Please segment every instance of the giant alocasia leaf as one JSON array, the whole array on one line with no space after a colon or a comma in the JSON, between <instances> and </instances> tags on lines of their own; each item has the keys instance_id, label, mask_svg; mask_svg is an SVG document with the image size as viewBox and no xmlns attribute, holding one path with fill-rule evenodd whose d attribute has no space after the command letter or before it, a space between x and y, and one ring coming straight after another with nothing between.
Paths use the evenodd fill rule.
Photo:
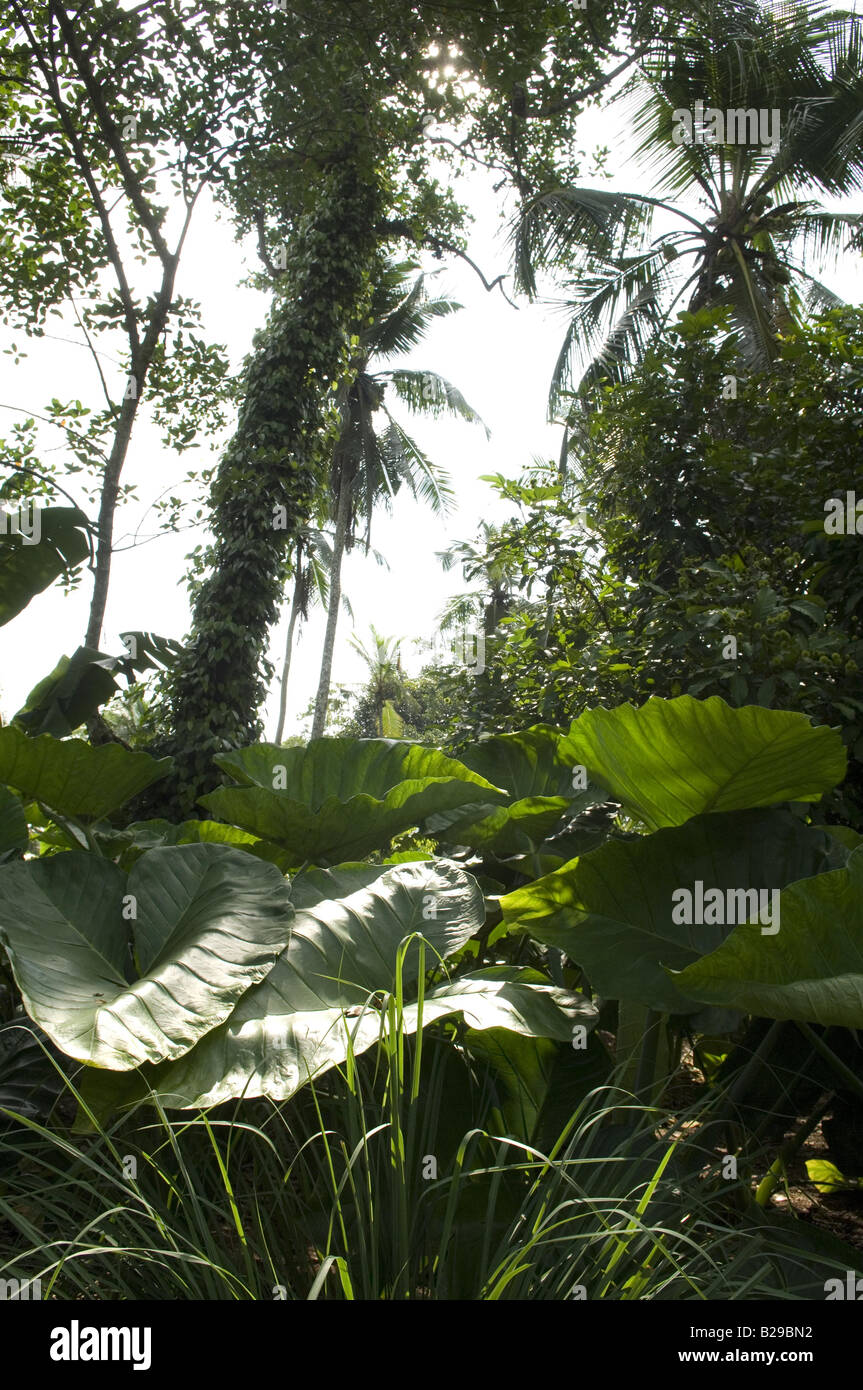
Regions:
<instances>
[{"instance_id":1,"label":"giant alocasia leaf","mask_svg":"<svg viewBox=\"0 0 863 1390\"><path fill-rule=\"evenodd\" d=\"M790 884L780 895L780 932L766 938L748 923L738 926L721 946L674 977L674 986L707 1003L723 1004L733 1001L734 1006L765 1017L863 1029L863 846L850 854L846 867Z\"/></svg>"},{"instance_id":2,"label":"giant alocasia leaf","mask_svg":"<svg viewBox=\"0 0 863 1390\"><path fill-rule=\"evenodd\" d=\"M201 804L224 820L288 848L297 864L307 861L326 864L361 858L384 845L396 834L424 821L432 813L476 801L479 794L490 803L505 801L505 793L457 761L436 750L385 739L326 739L316 740L302 749L263 744L218 757L216 761L245 786L221 788L201 798Z\"/></svg>"},{"instance_id":3,"label":"giant alocasia leaf","mask_svg":"<svg viewBox=\"0 0 863 1390\"><path fill-rule=\"evenodd\" d=\"M99 1067L123 1071L145 1062L178 1057L229 1015L238 998L266 975L289 938L292 913L286 883L276 867L231 848L215 845L154 849L135 865L127 877L117 866L93 854L70 852L33 862L16 863L0 869L0 942L6 949L28 1014L66 1054ZM129 930L134 949L134 966L129 953Z\"/></svg>"},{"instance_id":4,"label":"giant alocasia leaf","mask_svg":"<svg viewBox=\"0 0 863 1390\"><path fill-rule=\"evenodd\" d=\"M399 945L414 932L424 936L426 969L458 950L481 926L485 912L477 881L456 866L438 861L404 864L388 869L371 865L303 873L291 886L296 913L291 942L264 982L243 996L230 1018L176 1063L142 1070L142 1076L169 1106L187 1107L212 1104L235 1097L265 1095L278 1100L286 1099L310 1078L345 1060L350 1045L358 1054L379 1040L382 1017L369 1000L393 989ZM596 1011L583 997L533 983L533 975L507 969L478 972L442 983L425 994L422 1023L459 1011L476 1027L510 1027L556 1037L570 1036L572 1016L592 1021ZM406 998L404 1025L408 1032L420 1025L416 981L421 958L416 940L407 950L401 974Z\"/></svg>"},{"instance_id":5,"label":"giant alocasia leaf","mask_svg":"<svg viewBox=\"0 0 863 1390\"><path fill-rule=\"evenodd\" d=\"M28 800L39 801L60 814L88 819L100 819L166 774L171 765L171 759L155 759L143 752L132 751L114 743L95 747L76 739L58 740L47 734L31 737L15 726L0 727L0 780L23 793Z\"/></svg>"},{"instance_id":6,"label":"giant alocasia leaf","mask_svg":"<svg viewBox=\"0 0 863 1390\"><path fill-rule=\"evenodd\" d=\"M514 800L532 797L563 797L570 800L574 793L573 768L579 761L576 748L564 733L548 725L537 725L520 732L498 735L475 742L462 756L462 761L470 768L496 785L505 788Z\"/></svg>"},{"instance_id":7,"label":"giant alocasia leaf","mask_svg":"<svg viewBox=\"0 0 863 1390\"><path fill-rule=\"evenodd\" d=\"M556 830L565 816L572 818L606 794L585 786L580 773L573 774L579 760L575 748L564 733L550 726L538 725L518 733L500 735L478 741L462 754L463 763L510 794L510 803L504 807L470 808L471 814L449 811L429 820L428 829L446 843L468 845L500 856L528 852Z\"/></svg>"},{"instance_id":8,"label":"giant alocasia leaf","mask_svg":"<svg viewBox=\"0 0 863 1390\"><path fill-rule=\"evenodd\" d=\"M666 1013L693 1012L701 1006L682 991L686 975L671 978L663 966L680 969L712 950L729 934L733 925L675 923L675 889L693 889L697 879L708 889L779 889L791 881L829 868L844 852L824 831L805 826L800 819L782 810L755 811L702 816L649 836L615 839L557 871L500 898L505 921L528 932L535 939L560 948L584 969L594 989L606 997L632 1000Z\"/></svg>"},{"instance_id":9,"label":"giant alocasia leaf","mask_svg":"<svg viewBox=\"0 0 863 1390\"><path fill-rule=\"evenodd\" d=\"M264 743L218 755L215 761L239 782L272 790L283 780L289 796L315 810L320 809L331 797L343 802L360 793L379 799L401 781L431 778L450 778L473 784L474 788L493 793L491 799L499 798L499 788L461 762L436 749L385 738L354 739L324 737L298 748ZM284 776L276 771L284 768Z\"/></svg>"},{"instance_id":10,"label":"giant alocasia leaf","mask_svg":"<svg viewBox=\"0 0 863 1390\"><path fill-rule=\"evenodd\" d=\"M651 829L678 825L699 814L773 805L785 801L816 801L845 776L846 755L839 733L825 726L815 727L804 714L747 706L735 709L717 696L702 700L685 695L675 699L652 697L638 710L629 704L610 710L599 707L584 713L571 725L570 740L589 775Z\"/></svg>"},{"instance_id":11,"label":"giant alocasia leaf","mask_svg":"<svg viewBox=\"0 0 863 1390\"><path fill-rule=\"evenodd\" d=\"M110 857L114 858L125 869L129 869L142 854L161 846L207 843L227 844L276 864L284 872L288 872L290 856L284 849L257 838L250 833L224 823L205 820L192 820L176 824L164 819L155 819L132 823L121 830L99 831L96 836L98 843L106 845Z\"/></svg>"}]
</instances>

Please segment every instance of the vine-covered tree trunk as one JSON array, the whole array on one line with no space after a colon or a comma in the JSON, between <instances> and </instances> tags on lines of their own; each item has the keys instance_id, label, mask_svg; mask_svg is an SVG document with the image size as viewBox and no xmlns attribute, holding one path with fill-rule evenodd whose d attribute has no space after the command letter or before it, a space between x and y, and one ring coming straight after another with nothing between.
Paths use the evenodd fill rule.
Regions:
<instances>
[{"instance_id":1,"label":"vine-covered tree trunk","mask_svg":"<svg viewBox=\"0 0 863 1390\"><path fill-rule=\"evenodd\" d=\"M212 490L213 534L210 574L198 592L194 605L191 637L172 677L169 695L174 773L160 798L161 814L195 815L197 797L219 781L213 754L254 741L261 733L258 713L271 671L265 658L268 630L276 618L283 585L285 547L295 548L300 529L308 520L314 484L329 421L325 393L342 382L347 364L348 325L356 321L372 282L380 195L377 180L355 146L333 161L325 190L294 236L288 250L287 292L276 304L247 369L244 398L235 433L222 458Z\"/></svg>"}]
</instances>

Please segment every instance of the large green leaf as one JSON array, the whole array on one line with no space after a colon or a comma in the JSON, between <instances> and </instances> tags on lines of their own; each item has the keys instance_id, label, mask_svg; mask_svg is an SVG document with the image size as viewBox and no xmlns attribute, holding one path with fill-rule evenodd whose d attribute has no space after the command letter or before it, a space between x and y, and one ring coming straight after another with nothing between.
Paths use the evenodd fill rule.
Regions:
<instances>
[{"instance_id":1,"label":"large green leaf","mask_svg":"<svg viewBox=\"0 0 863 1390\"><path fill-rule=\"evenodd\" d=\"M563 732L547 725L537 725L517 733L499 735L477 741L462 756L462 761L470 768L494 784L506 789L514 800L537 797L563 797L568 800L574 795L573 767L580 763L577 748Z\"/></svg>"},{"instance_id":2,"label":"large green leaf","mask_svg":"<svg viewBox=\"0 0 863 1390\"><path fill-rule=\"evenodd\" d=\"M795 879L830 868L843 852L824 831L805 826L799 818L786 811L755 810L744 813L707 815L650 836L612 840L553 873L500 898L505 921L545 943L561 948L585 970L593 988L606 997L634 1001L664 1012L681 1013L699 1010L698 997L683 993L684 976L671 978L664 966L681 969L717 947L731 931L733 924L676 922L675 890L693 890L697 880L707 889L779 889Z\"/></svg>"},{"instance_id":3,"label":"large green leaf","mask_svg":"<svg viewBox=\"0 0 863 1390\"><path fill-rule=\"evenodd\" d=\"M751 925L739 925L719 948L675 976L675 986L710 1004L733 1003L735 1007L770 1018L858 1028L863 1027L863 846L851 854L845 868L795 882L780 894L780 932L767 938Z\"/></svg>"},{"instance_id":4,"label":"large green leaf","mask_svg":"<svg viewBox=\"0 0 863 1390\"><path fill-rule=\"evenodd\" d=\"M578 807L571 809L571 802L563 797L528 797L517 801L508 806L491 809L489 813L476 818L475 813L466 817L431 818L427 827L440 840L451 845L463 845L500 856L531 852L532 848L541 843L558 827L564 815L576 813Z\"/></svg>"},{"instance_id":5,"label":"large green leaf","mask_svg":"<svg viewBox=\"0 0 863 1390\"><path fill-rule=\"evenodd\" d=\"M482 924L484 913L481 893L474 879L456 866L440 861L399 865L390 869L368 866L309 871L292 885L297 914L290 944L264 982L244 995L227 1022L176 1063L141 1070L141 1079L156 1089L165 1104L182 1108L211 1104L243 1095L286 1099L308 1080L346 1059L350 1046L358 1054L379 1040L383 1020L373 1000L393 989L399 944L416 931L424 937L426 968L458 950ZM424 996L422 1024L459 1012L475 1027L504 1027L556 1037L570 1036L573 1015L593 1021L594 1007L580 996L533 983L533 974L505 968L480 972L435 986ZM407 995L414 994L421 957L416 941L407 950L401 976ZM405 1005L404 1028L410 1032L420 1025L420 1012L416 1001Z\"/></svg>"},{"instance_id":6,"label":"large green leaf","mask_svg":"<svg viewBox=\"0 0 863 1390\"><path fill-rule=\"evenodd\" d=\"M168 758L157 760L142 752L129 751L117 743L94 747L81 740L59 741L47 734L31 738L15 725L0 729L0 780L22 792L27 799L41 802L63 815L96 819L103 817L167 773L172 763Z\"/></svg>"},{"instance_id":7,"label":"large green leaf","mask_svg":"<svg viewBox=\"0 0 863 1390\"><path fill-rule=\"evenodd\" d=\"M612 710L599 708L585 712L571 725L570 738L591 779L599 782L651 829L679 825L699 814L773 805L785 801L815 801L844 778L847 758L839 733L825 726L815 728L804 714L747 706L734 709L717 696L702 700L686 696L668 700L652 697L638 709L628 704Z\"/></svg>"},{"instance_id":8,"label":"large green leaf","mask_svg":"<svg viewBox=\"0 0 863 1390\"><path fill-rule=\"evenodd\" d=\"M250 833L233 826L206 820L193 820L175 824L163 818L131 823L121 831L97 832L97 841L106 843L112 851L115 847L122 850L118 861L125 869L130 868L142 854L158 847L199 843L228 844L275 864L285 873L290 866L290 857L284 849L257 838Z\"/></svg>"},{"instance_id":9,"label":"large green leaf","mask_svg":"<svg viewBox=\"0 0 863 1390\"><path fill-rule=\"evenodd\" d=\"M508 966L493 966L460 976L425 993L421 1011L423 1025L453 1013L460 1013L473 1029L504 1028L528 1037L571 1040L573 1023L578 1022L593 1026L599 1016L595 1006L583 996L538 980L538 971ZM406 1029L413 1032L419 1024L420 1006L411 1002L404 1011Z\"/></svg>"},{"instance_id":10,"label":"large green leaf","mask_svg":"<svg viewBox=\"0 0 863 1390\"><path fill-rule=\"evenodd\" d=\"M94 649L79 647L70 658L63 655L52 672L32 689L24 705L14 716L14 722L32 735L47 733L61 738L69 735L120 689L111 674L117 660Z\"/></svg>"},{"instance_id":11,"label":"large green leaf","mask_svg":"<svg viewBox=\"0 0 863 1390\"><path fill-rule=\"evenodd\" d=\"M8 865L0 871L0 941L6 949L28 1014L66 1054L99 1067L125 1071L144 1062L179 1057L206 1033L227 1018L240 995L266 975L289 938L291 913L287 886L277 868L226 846L201 845L152 850L126 876L117 866L93 854L70 852L38 861ZM135 969L130 959L129 934L134 944Z\"/></svg>"},{"instance_id":12,"label":"large green leaf","mask_svg":"<svg viewBox=\"0 0 863 1390\"><path fill-rule=\"evenodd\" d=\"M500 789L462 763L435 749L390 739L319 738L302 747L287 747L263 743L217 756L215 762L239 782L271 790L284 786L287 797L317 811L333 798L344 802L361 793L379 800L401 782L444 778L472 784L490 795L488 800L501 800Z\"/></svg>"},{"instance_id":13,"label":"large green leaf","mask_svg":"<svg viewBox=\"0 0 863 1390\"><path fill-rule=\"evenodd\" d=\"M84 513L74 507L49 507L39 512L40 539L38 543L27 542L7 529L7 534L0 535L0 625L7 623L25 608L33 597L44 590L65 572L73 569L88 557L90 548L85 529L89 523Z\"/></svg>"},{"instance_id":14,"label":"large green leaf","mask_svg":"<svg viewBox=\"0 0 863 1390\"><path fill-rule=\"evenodd\" d=\"M306 871L293 882L291 896L296 913L290 942L264 981L242 998L225 1024L209 1033L189 1055L172 1065L143 1070L143 1075L169 1105L188 1106L210 1104L242 1095L286 1099L311 1077L346 1059L350 1038L359 1053L379 1038L380 1018L374 1007L366 1007L370 995L393 987L399 945L405 937L420 931L428 943L426 958L427 967L456 950L478 930L484 919L483 897L473 878L449 864L423 862L390 867L370 866ZM407 988L416 978L420 949L415 942L407 951L402 974Z\"/></svg>"},{"instance_id":15,"label":"large green leaf","mask_svg":"<svg viewBox=\"0 0 863 1390\"><path fill-rule=\"evenodd\" d=\"M434 812L475 802L478 787L489 801L505 799L505 794L459 763L436 750L385 740L321 739L302 749L260 745L216 758L220 765L248 785L222 788L201 798L201 804L224 820L288 848L297 864L307 861L326 864L361 858L384 845L396 834L422 822Z\"/></svg>"},{"instance_id":16,"label":"large green leaf","mask_svg":"<svg viewBox=\"0 0 863 1390\"><path fill-rule=\"evenodd\" d=\"M579 763L575 747L563 733L547 725L538 725L524 731L480 740L461 756L470 768L509 792L512 799L508 807L472 806L467 814L449 812L429 820L428 829L446 843L464 845L500 856L530 853L560 826L563 817L574 817L603 796L596 788L583 787L572 771Z\"/></svg>"}]
</instances>

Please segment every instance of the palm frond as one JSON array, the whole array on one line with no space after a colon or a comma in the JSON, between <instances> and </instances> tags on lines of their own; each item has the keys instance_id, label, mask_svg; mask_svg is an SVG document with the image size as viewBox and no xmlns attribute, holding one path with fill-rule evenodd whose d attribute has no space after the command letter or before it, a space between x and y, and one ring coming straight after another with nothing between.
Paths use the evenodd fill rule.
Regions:
<instances>
[{"instance_id":1,"label":"palm frond","mask_svg":"<svg viewBox=\"0 0 863 1390\"><path fill-rule=\"evenodd\" d=\"M470 406L460 391L444 378L434 372L406 369L397 369L380 375L382 379L392 386L397 396L415 413L427 413L435 418L448 414L482 426L488 439L490 431L474 408Z\"/></svg>"},{"instance_id":2,"label":"palm frond","mask_svg":"<svg viewBox=\"0 0 863 1390\"><path fill-rule=\"evenodd\" d=\"M385 477L390 495L394 496L401 484L406 485L413 496L427 504L436 515L447 515L453 510L456 499L451 477L447 471L431 461L398 422L387 412L388 424L380 439Z\"/></svg>"},{"instance_id":3,"label":"palm frond","mask_svg":"<svg viewBox=\"0 0 863 1390\"><path fill-rule=\"evenodd\" d=\"M645 254L621 258L617 263L601 266L580 278L578 298L566 306L572 316L553 373L548 406L552 413L557 409L565 393L575 387L574 361L577 348L581 344L587 358L622 359L633 363L638 361L658 324L658 302L668 286L667 255L660 244ZM624 307L623 315L618 315L621 303Z\"/></svg>"},{"instance_id":4,"label":"palm frond","mask_svg":"<svg viewBox=\"0 0 863 1390\"><path fill-rule=\"evenodd\" d=\"M434 320L452 315L463 307L455 301L442 296L430 297L425 290L425 277L421 275L407 291L403 282L396 288L390 287L389 300L375 302L374 297L371 308L374 321L363 335L369 358L386 358L409 351L423 339Z\"/></svg>"},{"instance_id":5,"label":"palm frond","mask_svg":"<svg viewBox=\"0 0 863 1390\"><path fill-rule=\"evenodd\" d=\"M735 266L722 293L721 302L730 309L730 321L737 333L744 359L757 371L768 367L775 357L777 350L776 295L775 286L765 280L757 268L750 263L745 268Z\"/></svg>"},{"instance_id":6,"label":"palm frond","mask_svg":"<svg viewBox=\"0 0 863 1390\"><path fill-rule=\"evenodd\" d=\"M481 620L483 609L483 596L481 592L477 591L450 596L437 618L438 629L442 632L448 632L456 628L465 628Z\"/></svg>"},{"instance_id":7,"label":"palm frond","mask_svg":"<svg viewBox=\"0 0 863 1390\"><path fill-rule=\"evenodd\" d=\"M809 251L821 262L834 262L843 251L847 250L855 235L863 225L863 214L802 210L795 220L795 231L799 237L801 255L805 258Z\"/></svg>"},{"instance_id":8,"label":"palm frond","mask_svg":"<svg viewBox=\"0 0 863 1390\"><path fill-rule=\"evenodd\" d=\"M533 298L537 294L536 271L553 266L570 266L585 255L611 261L637 236L648 234L656 201L641 195L572 187L561 188L541 194L527 202L515 221L510 237L513 246L516 287Z\"/></svg>"},{"instance_id":9,"label":"palm frond","mask_svg":"<svg viewBox=\"0 0 863 1390\"><path fill-rule=\"evenodd\" d=\"M629 301L625 310L616 321L597 355L588 367L578 386L578 394L599 380L621 381L641 362L648 348L658 335L663 321L658 302L659 281L646 282Z\"/></svg>"}]
</instances>

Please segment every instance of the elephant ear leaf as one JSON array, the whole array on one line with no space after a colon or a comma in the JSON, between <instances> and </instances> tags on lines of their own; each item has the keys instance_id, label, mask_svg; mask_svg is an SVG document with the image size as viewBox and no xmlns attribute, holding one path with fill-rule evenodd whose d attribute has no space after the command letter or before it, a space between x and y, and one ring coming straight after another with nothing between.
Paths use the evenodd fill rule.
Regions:
<instances>
[{"instance_id":1,"label":"elephant ear leaf","mask_svg":"<svg viewBox=\"0 0 863 1390\"><path fill-rule=\"evenodd\" d=\"M863 847L852 852L844 868L795 881L779 894L778 930L766 935L757 924L741 923L720 947L674 976L675 985L705 1003L733 1006L764 1017L859 1029L863 1026Z\"/></svg>"},{"instance_id":2,"label":"elephant ear leaf","mask_svg":"<svg viewBox=\"0 0 863 1390\"><path fill-rule=\"evenodd\" d=\"M494 736L475 742L462 756L463 761L473 770L491 782L506 789L514 800L537 797L563 797L571 801L582 788L573 771L579 764L578 749L563 732L547 725L536 725L521 732Z\"/></svg>"},{"instance_id":3,"label":"elephant ear leaf","mask_svg":"<svg viewBox=\"0 0 863 1390\"><path fill-rule=\"evenodd\" d=\"M289 849L296 864L307 861L328 864L361 858L388 843L393 836L423 822L436 812L476 801L478 794L490 802L505 800L505 793L455 760L436 750L387 740L320 739L305 748L286 749L266 744L220 756L216 761L245 785L221 788L201 798L201 804L226 821Z\"/></svg>"},{"instance_id":4,"label":"elephant ear leaf","mask_svg":"<svg viewBox=\"0 0 863 1390\"><path fill-rule=\"evenodd\" d=\"M425 969L455 951L479 929L484 917L482 896L476 881L457 866L440 861L404 864L389 869L366 865L305 872L292 886L296 916L290 944L264 982L243 996L230 1018L177 1062L143 1070L126 1095L130 1101L148 1085L168 1107L191 1108L242 1096L285 1100L307 1081L375 1044L380 1038L384 1020L375 999L392 991L402 955L401 977L406 996L418 996L417 980L423 960L416 934L423 936ZM506 1027L526 1035L570 1038L573 1016L592 1021L595 1011L588 1000L551 986L534 972L493 968L460 977L425 991L422 1008L416 1000L405 1002L401 1023L409 1033L434 1020L458 1013L475 1029ZM120 1093L97 1085L87 1099L96 1107L126 1102Z\"/></svg>"},{"instance_id":5,"label":"elephant ear leaf","mask_svg":"<svg viewBox=\"0 0 863 1390\"><path fill-rule=\"evenodd\" d=\"M238 782L271 790L283 790L292 799L316 811L332 798L344 802L362 793L378 800L404 780L449 779L465 782L492 794L491 799L501 799L501 790L463 763L436 749L386 738L362 739L325 737L313 740L307 746L287 748L265 743L219 755L214 760Z\"/></svg>"},{"instance_id":6,"label":"elephant ear leaf","mask_svg":"<svg viewBox=\"0 0 863 1390\"><path fill-rule=\"evenodd\" d=\"M214 844L152 850L126 875L114 864L90 854L69 852L40 861L8 865L0 871L0 942L5 947L28 1014L66 1054L95 1066L119 1071L180 1056L229 1015L240 996L266 976L289 938L292 913L286 883L276 867L231 848Z\"/></svg>"},{"instance_id":7,"label":"elephant ear leaf","mask_svg":"<svg viewBox=\"0 0 863 1390\"><path fill-rule=\"evenodd\" d=\"M455 866L439 861L404 864L391 868L363 865L305 872L292 884L292 899L296 914L290 942L264 981L244 995L225 1024L213 1030L181 1060L142 1073L166 1105L184 1108L241 1096L286 1099L312 1077L345 1060L350 1047L359 1054L379 1040L381 1019L369 999L394 987L400 944L415 932L424 936L426 969L462 946L485 920L482 894L474 879ZM407 990L416 979L422 957L416 939L406 948L401 977Z\"/></svg>"},{"instance_id":8,"label":"elephant ear leaf","mask_svg":"<svg viewBox=\"0 0 863 1390\"><path fill-rule=\"evenodd\" d=\"M463 760L475 771L508 791L512 800L505 806L472 807L438 815L428 822L428 830L447 843L469 846L500 857L531 852L559 827L565 816L570 819L606 795L588 786L574 746L564 734L550 726L538 725L519 733L505 734L481 740L462 754Z\"/></svg>"},{"instance_id":9,"label":"elephant ear leaf","mask_svg":"<svg viewBox=\"0 0 863 1390\"><path fill-rule=\"evenodd\" d=\"M131 751L115 743L94 747L79 739L58 740L47 734L30 737L14 724L0 729L0 780L21 792L27 800L39 801L61 815L97 820L105 816L167 773L172 763L168 758L157 760L142 752Z\"/></svg>"},{"instance_id":10,"label":"elephant ear leaf","mask_svg":"<svg viewBox=\"0 0 863 1390\"><path fill-rule=\"evenodd\" d=\"M712 951L731 933L735 921L773 901L768 895L803 875L823 873L842 852L824 831L808 826L787 810L754 810L735 814L706 815L649 836L614 839L560 869L500 898L505 922L527 932L535 939L561 949L585 970L595 989L605 997L634 1001L665 1013L693 1013L699 1008L699 997L684 993L692 962ZM703 890L717 890L731 911L700 913L685 910L686 893L694 904L699 881ZM670 976L665 965L681 972Z\"/></svg>"},{"instance_id":11,"label":"elephant ear leaf","mask_svg":"<svg viewBox=\"0 0 863 1390\"><path fill-rule=\"evenodd\" d=\"M585 712L571 726L570 739L589 774L651 830L678 825L699 814L773 805L786 801L815 801L844 778L848 759L838 731L825 726L815 727L804 714L749 706L733 708L717 696L702 700L684 696L669 700L652 697L639 709L627 704L612 710L599 708Z\"/></svg>"}]
</instances>

